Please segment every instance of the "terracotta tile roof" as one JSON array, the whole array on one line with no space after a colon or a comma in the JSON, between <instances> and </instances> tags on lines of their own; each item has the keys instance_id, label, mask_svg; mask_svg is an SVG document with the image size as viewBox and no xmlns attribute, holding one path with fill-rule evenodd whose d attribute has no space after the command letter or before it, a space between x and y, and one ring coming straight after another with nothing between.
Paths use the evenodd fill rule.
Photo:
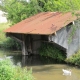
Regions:
<instances>
[{"instance_id":1,"label":"terracotta tile roof","mask_svg":"<svg viewBox=\"0 0 80 80\"><path fill-rule=\"evenodd\" d=\"M36 34L45 35L49 35L54 33L59 30L63 27L67 25L73 21L76 20L76 17L71 14L70 12L66 13L62 14L64 13L54 12L44 12L40 13L31 17L28 18L20 22L5 30L5 32L10 33L15 33L30 34Z\"/></svg>"}]
</instances>

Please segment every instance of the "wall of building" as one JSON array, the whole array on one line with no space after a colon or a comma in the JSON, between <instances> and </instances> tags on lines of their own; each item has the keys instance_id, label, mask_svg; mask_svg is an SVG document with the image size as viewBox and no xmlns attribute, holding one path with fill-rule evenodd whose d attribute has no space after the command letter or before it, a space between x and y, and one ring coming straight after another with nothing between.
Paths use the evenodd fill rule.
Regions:
<instances>
[{"instance_id":1,"label":"wall of building","mask_svg":"<svg viewBox=\"0 0 80 80\"><path fill-rule=\"evenodd\" d=\"M72 27L70 26L74 24L67 25L69 26L64 27L58 31L57 30L56 35L54 34L55 35L50 35L49 37L49 41L53 41L55 43L59 46L61 46L66 49L66 51L67 55L65 56L69 57L78 51L80 47L80 37L79 33L80 33L79 23L75 22L74 26Z\"/></svg>"},{"instance_id":2,"label":"wall of building","mask_svg":"<svg viewBox=\"0 0 80 80\"><path fill-rule=\"evenodd\" d=\"M68 47L66 37L67 36L66 27L63 28L56 32L56 36L55 34L49 36L49 41L52 41L57 44L61 46L62 46L62 47L67 49Z\"/></svg>"},{"instance_id":3,"label":"wall of building","mask_svg":"<svg viewBox=\"0 0 80 80\"><path fill-rule=\"evenodd\" d=\"M39 35L32 35L32 51L34 54L38 54L39 53L38 50L40 48L41 44L41 36Z\"/></svg>"},{"instance_id":4,"label":"wall of building","mask_svg":"<svg viewBox=\"0 0 80 80\"><path fill-rule=\"evenodd\" d=\"M69 57L74 54L79 50L80 44L80 34L79 36L80 31L80 27L78 22L75 22L74 26L72 27L70 27L72 28L68 30L67 39L68 43L67 56L68 57Z\"/></svg>"}]
</instances>

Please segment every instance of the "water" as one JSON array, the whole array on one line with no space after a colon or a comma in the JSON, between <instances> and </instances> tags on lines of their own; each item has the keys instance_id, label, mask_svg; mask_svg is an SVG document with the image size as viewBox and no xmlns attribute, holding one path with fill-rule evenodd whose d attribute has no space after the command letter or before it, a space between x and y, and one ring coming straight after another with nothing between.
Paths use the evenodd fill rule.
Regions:
<instances>
[{"instance_id":1,"label":"water","mask_svg":"<svg viewBox=\"0 0 80 80\"><path fill-rule=\"evenodd\" d=\"M0 51L0 58L4 57L4 55L10 56L14 56L12 58L13 63L16 65L18 64L16 63L21 63L22 67L27 67L27 69L28 69L32 68L32 72L34 73L32 73L36 80L80 80L80 68L74 67L75 66L70 66L66 64L58 64L52 63L52 59L50 62L50 60L46 58L47 59L44 59L37 55L35 57L34 55L30 56L21 56L21 52L17 52L15 51L11 52L5 51ZM63 75L62 69L71 69L71 76L69 75Z\"/></svg>"}]
</instances>

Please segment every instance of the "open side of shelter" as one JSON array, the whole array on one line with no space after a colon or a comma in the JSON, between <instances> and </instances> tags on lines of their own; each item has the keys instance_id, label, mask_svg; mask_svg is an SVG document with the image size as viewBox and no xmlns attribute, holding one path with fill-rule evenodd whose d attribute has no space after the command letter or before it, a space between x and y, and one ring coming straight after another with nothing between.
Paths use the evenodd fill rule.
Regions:
<instances>
[{"instance_id":1,"label":"open side of shelter","mask_svg":"<svg viewBox=\"0 0 80 80\"><path fill-rule=\"evenodd\" d=\"M74 24L74 21L78 19L69 12L70 13L51 12L43 12L38 14L37 14L24 20L20 22L5 30L7 36L11 37L15 39L20 42L20 43L22 46L22 54L24 55L28 55L30 53L35 53L33 54L37 53L36 54L38 53L38 49L41 45L42 42L52 43L52 44L57 46L63 50L67 53L67 57L69 57L73 54L79 49L80 45L79 42L80 44L80 35L79 37L80 28L76 28L78 27L74 26L74 28L76 27L75 31L72 35L73 28L69 25L77 25L76 24L76 23ZM68 41L70 37L71 39L70 44ZM70 36L71 35L73 36Z\"/></svg>"}]
</instances>

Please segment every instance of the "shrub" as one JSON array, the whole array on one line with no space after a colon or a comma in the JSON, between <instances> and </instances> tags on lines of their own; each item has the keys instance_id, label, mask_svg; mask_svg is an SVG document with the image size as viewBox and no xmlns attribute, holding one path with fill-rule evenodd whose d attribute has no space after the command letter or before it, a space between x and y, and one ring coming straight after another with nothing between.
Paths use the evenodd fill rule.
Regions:
<instances>
[{"instance_id":1,"label":"shrub","mask_svg":"<svg viewBox=\"0 0 80 80\"><path fill-rule=\"evenodd\" d=\"M4 40L2 44L0 44L1 48L5 49L14 50L21 50L21 46L18 42L11 38L8 38L5 42Z\"/></svg>"},{"instance_id":2,"label":"shrub","mask_svg":"<svg viewBox=\"0 0 80 80\"><path fill-rule=\"evenodd\" d=\"M80 50L75 54L71 56L71 57L66 59L66 62L72 64L79 66L80 66Z\"/></svg>"},{"instance_id":3,"label":"shrub","mask_svg":"<svg viewBox=\"0 0 80 80\"><path fill-rule=\"evenodd\" d=\"M4 60L0 61L0 80L33 80L34 79L32 75L32 70L27 71L27 68L22 68L18 66L14 66L11 61L6 59L7 60Z\"/></svg>"},{"instance_id":4,"label":"shrub","mask_svg":"<svg viewBox=\"0 0 80 80\"><path fill-rule=\"evenodd\" d=\"M0 48L7 49L12 50L10 49L15 50L20 50L21 49L21 45L15 40L11 38L6 38L6 36L4 32L5 29L10 27L11 23L2 23L1 25L0 23L1 28L0 26Z\"/></svg>"},{"instance_id":5,"label":"shrub","mask_svg":"<svg viewBox=\"0 0 80 80\"><path fill-rule=\"evenodd\" d=\"M11 61L7 60L2 60L4 61L0 61L0 80L12 80L14 76L14 67L12 65Z\"/></svg>"},{"instance_id":6,"label":"shrub","mask_svg":"<svg viewBox=\"0 0 80 80\"><path fill-rule=\"evenodd\" d=\"M27 68L16 67L15 71L14 80L34 80L33 76L32 75L32 70L31 68L28 72L27 69Z\"/></svg>"},{"instance_id":7,"label":"shrub","mask_svg":"<svg viewBox=\"0 0 80 80\"><path fill-rule=\"evenodd\" d=\"M43 43L39 50L40 55L43 56L49 57L53 58L53 59L58 61L59 62L64 61L66 57L66 55L57 47L52 44L47 43Z\"/></svg>"}]
</instances>

